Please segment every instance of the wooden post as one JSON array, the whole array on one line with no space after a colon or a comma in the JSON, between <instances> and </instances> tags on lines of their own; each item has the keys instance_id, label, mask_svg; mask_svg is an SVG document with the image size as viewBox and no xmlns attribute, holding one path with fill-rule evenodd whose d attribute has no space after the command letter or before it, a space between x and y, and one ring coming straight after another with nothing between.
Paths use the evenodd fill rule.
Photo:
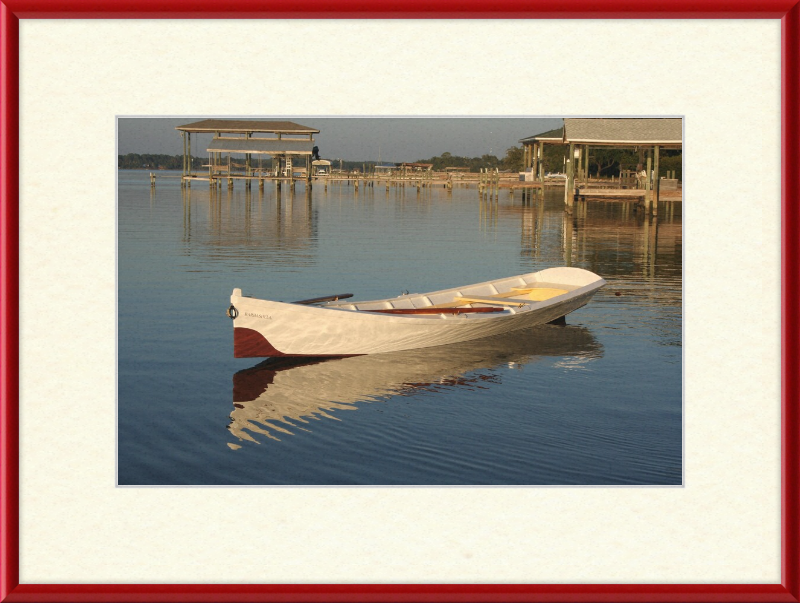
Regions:
<instances>
[{"instance_id":1,"label":"wooden post","mask_svg":"<svg viewBox=\"0 0 800 603\"><path fill-rule=\"evenodd\" d=\"M588 156L586 151L587 147L586 145L581 145L581 180L584 181L587 179L588 167Z\"/></svg>"},{"instance_id":2,"label":"wooden post","mask_svg":"<svg viewBox=\"0 0 800 603\"><path fill-rule=\"evenodd\" d=\"M589 146L587 143L584 147L585 158L584 161L584 180L588 183L589 177Z\"/></svg>"},{"instance_id":3,"label":"wooden post","mask_svg":"<svg viewBox=\"0 0 800 603\"><path fill-rule=\"evenodd\" d=\"M649 213L651 209L652 198L651 197L651 173L652 159L648 148L646 162L645 193L645 208L647 213Z\"/></svg>"},{"instance_id":4,"label":"wooden post","mask_svg":"<svg viewBox=\"0 0 800 603\"><path fill-rule=\"evenodd\" d=\"M182 172L182 176L186 175L187 152L186 141L186 131L181 131L182 140L183 146L183 151Z\"/></svg>"},{"instance_id":5,"label":"wooden post","mask_svg":"<svg viewBox=\"0 0 800 603\"><path fill-rule=\"evenodd\" d=\"M569 148L569 154L566 161L567 180L565 190L565 205L570 208L573 206L574 198L574 152L575 143L570 143Z\"/></svg>"},{"instance_id":6,"label":"wooden post","mask_svg":"<svg viewBox=\"0 0 800 603\"><path fill-rule=\"evenodd\" d=\"M658 213L659 192L660 186L659 165L660 145L654 145L654 182L652 194L653 197L652 210L655 217Z\"/></svg>"},{"instance_id":7,"label":"wooden post","mask_svg":"<svg viewBox=\"0 0 800 603\"><path fill-rule=\"evenodd\" d=\"M572 267L572 244L574 229L573 218L571 214L563 214L563 227L564 247L565 263L567 267Z\"/></svg>"},{"instance_id":8,"label":"wooden post","mask_svg":"<svg viewBox=\"0 0 800 603\"><path fill-rule=\"evenodd\" d=\"M251 174L251 153L245 153L245 173L246 179L245 184L245 189L249 190L251 186L251 182L250 178ZM246 131L245 136L245 140L250 140L250 133Z\"/></svg>"},{"instance_id":9,"label":"wooden post","mask_svg":"<svg viewBox=\"0 0 800 603\"><path fill-rule=\"evenodd\" d=\"M251 183L250 176L251 170L250 159L250 155L248 152L245 156L245 163L246 189L250 190Z\"/></svg>"}]
</instances>

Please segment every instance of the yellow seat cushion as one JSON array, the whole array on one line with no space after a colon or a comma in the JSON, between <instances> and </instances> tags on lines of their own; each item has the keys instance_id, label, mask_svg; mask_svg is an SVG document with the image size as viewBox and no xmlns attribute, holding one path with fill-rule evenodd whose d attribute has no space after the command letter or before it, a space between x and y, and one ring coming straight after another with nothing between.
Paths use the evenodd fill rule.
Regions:
<instances>
[{"instance_id":1,"label":"yellow seat cushion","mask_svg":"<svg viewBox=\"0 0 800 603\"><path fill-rule=\"evenodd\" d=\"M516 298L524 298L536 301L544 301L568 292L567 290L552 288L534 288L530 289L526 288L515 288L515 293L511 294Z\"/></svg>"},{"instance_id":2,"label":"yellow seat cushion","mask_svg":"<svg viewBox=\"0 0 800 603\"><path fill-rule=\"evenodd\" d=\"M502 293L490 296L456 296L453 301L429 306L431 308L450 308L457 307L474 303L479 303L503 305L517 305L530 301L544 301L568 292L567 290L552 288L541 288L520 287L514 288L509 292Z\"/></svg>"}]
</instances>

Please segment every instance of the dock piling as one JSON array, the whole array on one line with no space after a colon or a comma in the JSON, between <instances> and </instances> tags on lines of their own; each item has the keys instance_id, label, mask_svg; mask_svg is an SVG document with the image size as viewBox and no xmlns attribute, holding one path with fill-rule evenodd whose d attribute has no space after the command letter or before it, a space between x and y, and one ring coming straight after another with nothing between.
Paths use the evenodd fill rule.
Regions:
<instances>
[{"instance_id":1,"label":"dock piling","mask_svg":"<svg viewBox=\"0 0 800 603\"><path fill-rule=\"evenodd\" d=\"M645 200L645 207L646 213L650 213L652 204L652 193L651 180L652 174L651 170L652 166L652 159L649 148L647 152L646 163L646 168L645 189L646 193Z\"/></svg>"},{"instance_id":2,"label":"dock piling","mask_svg":"<svg viewBox=\"0 0 800 603\"><path fill-rule=\"evenodd\" d=\"M654 175L653 190L652 194L653 198L652 205L652 214L657 217L658 211L659 191L660 187L659 166L659 161L660 149L659 145L654 145Z\"/></svg>"}]
</instances>

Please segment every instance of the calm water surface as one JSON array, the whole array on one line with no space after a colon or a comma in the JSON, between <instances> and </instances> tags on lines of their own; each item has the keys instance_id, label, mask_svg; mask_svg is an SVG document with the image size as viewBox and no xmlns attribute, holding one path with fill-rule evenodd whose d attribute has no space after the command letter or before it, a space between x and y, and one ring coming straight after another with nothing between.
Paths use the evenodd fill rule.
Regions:
<instances>
[{"instance_id":1,"label":"calm water surface","mask_svg":"<svg viewBox=\"0 0 800 603\"><path fill-rule=\"evenodd\" d=\"M548 189L542 198L524 199L520 191L501 191L498 202L481 201L475 189L361 188L316 184L309 194L301 182L294 194L270 187L210 193L205 182L183 192L177 179L158 176L156 191L151 191L147 171L120 171L118 203L118 477L120 485L680 485L682 478L681 356L682 252L681 204L661 204L659 219L646 218L629 203L591 202L576 205L572 217L563 212L563 189ZM316 362L232 358L232 322L224 315L234 286L255 297L288 301L347 291L364 300L441 289L564 265L582 267L602 275L608 282L589 305L567 317L567 327L547 325L500 338L425 350Z\"/></svg>"}]
</instances>

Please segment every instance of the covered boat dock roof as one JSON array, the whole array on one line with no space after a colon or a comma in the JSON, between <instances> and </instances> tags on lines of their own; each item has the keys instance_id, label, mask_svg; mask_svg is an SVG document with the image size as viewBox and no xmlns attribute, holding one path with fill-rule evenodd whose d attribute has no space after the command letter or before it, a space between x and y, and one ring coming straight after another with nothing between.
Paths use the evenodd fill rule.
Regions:
<instances>
[{"instance_id":1,"label":"covered boat dock roof","mask_svg":"<svg viewBox=\"0 0 800 603\"><path fill-rule=\"evenodd\" d=\"M521 144L530 143L537 141L549 141L557 143L563 142L564 128L562 127L539 134L528 137L520 140Z\"/></svg>"},{"instance_id":2,"label":"covered boat dock roof","mask_svg":"<svg viewBox=\"0 0 800 603\"><path fill-rule=\"evenodd\" d=\"M682 118L565 118L563 127L521 139L522 145L530 145L537 142L546 142L550 144L586 144L594 146L623 146L658 145L664 148L680 148L682 144Z\"/></svg>"},{"instance_id":3,"label":"covered boat dock roof","mask_svg":"<svg viewBox=\"0 0 800 603\"><path fill-rule=\"evenodd\" d=\"M565 118L563 142L596 146L644 146L658 145L663 148L668 147L679 148L682 144L682 118Z\"/></svg>"},{"instance_id":4,"label":"covered boat dock roof","mask_svg":"<svg viewBox=\"0 0 800 603\"><path fill-rule=\"evenodd\" d=\"M320 130L287 121L246 120L230 119L207 119L176 127L180 131L192 133L243 133L247 134L256 133L297 134L309 135L318 134Z\"/></svg>"}]
</instances>

